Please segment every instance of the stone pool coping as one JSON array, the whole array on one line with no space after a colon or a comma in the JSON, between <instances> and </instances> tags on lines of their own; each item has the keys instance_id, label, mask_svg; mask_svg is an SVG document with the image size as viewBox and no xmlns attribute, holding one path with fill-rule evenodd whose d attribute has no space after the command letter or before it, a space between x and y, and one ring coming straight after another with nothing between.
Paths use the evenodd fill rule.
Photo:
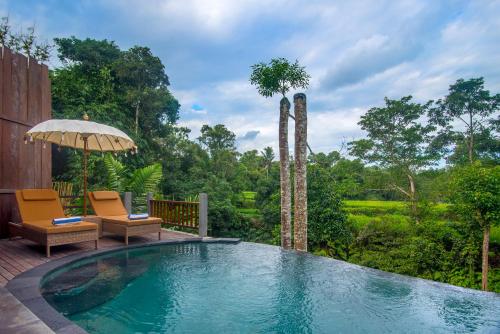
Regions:
<instances>
[{"instance_id":1,"label":"stone pool coping","mask_svg":"<svg viewBox=\"0 0 500 334\"><path fill-rule=\"evenodd\" d=\"M56 333L87 333L87 332L64 316L52 307L41 295L40 286L42 279L51 272L76 261L121 250L148 247L159 245L197 243L239 243L241 239L235 238L200 238L188 237L190 238L171 240L149 242L141 244L125 246L119 246L102 250L95 250L67 256L53 261L48 262L20 274L9 281L5 287L14 297L46 325Z\"/></svg>"}]
</instances>

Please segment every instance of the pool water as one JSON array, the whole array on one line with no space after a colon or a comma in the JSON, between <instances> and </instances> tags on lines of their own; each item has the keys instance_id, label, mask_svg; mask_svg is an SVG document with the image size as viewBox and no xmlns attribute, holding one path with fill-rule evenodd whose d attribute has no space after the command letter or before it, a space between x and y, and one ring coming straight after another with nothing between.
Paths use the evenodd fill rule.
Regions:
<instances>
[{"instance_id":1,"label":"pool water","mask_svg":"<svg viewBox=\"0 0 500 334\"><path fill-rule=\"evenodd\" d=\"M387 273L350 264L341 261L283 250L278 247L249 243L230 244L216 243L189 243L185 244L164 245L120 251L80 261L49 275L42 284L42 293L51 305L90 333L392 333L427 333L476 332L500 333L500 296L409 277Z\"/></svg>"}]
</instances>

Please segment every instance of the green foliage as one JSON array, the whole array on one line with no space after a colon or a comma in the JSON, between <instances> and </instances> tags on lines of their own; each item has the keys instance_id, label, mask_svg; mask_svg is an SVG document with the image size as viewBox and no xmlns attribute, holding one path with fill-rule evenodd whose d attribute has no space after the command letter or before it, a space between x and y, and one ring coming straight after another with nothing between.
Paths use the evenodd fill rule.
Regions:
<instances>
[{"instance_id":1,"label":"green foliage","mask_svg":"<svg viewBox=\"0 0 500 334\"><path fill-rule=\"evenodd\" d=\"M30 57L42 63L48 61L50 58L50 53L53 46L46 42L40 41L40 37L36 35L34 25L27 28L25 32L21 31L18 33L13 32L9 22L9 16L0 18L0 46L9 48L15 52L23 53L26 57L30 58Z\"/></svg>"},{"instance_id":2,"label":"green foliage","mask_svg":"<svg viewBox=\"0 0 500 334\"><path fill-rule=\"evenodd\" d=\"M104 158L104 164L106 168L107 176L107 189L114 190L120 192L125 192L129 191L133 193L134 206L143 209L145 208L145 197L148 192L155 193L158 191L158 186L162 177L162 168L160 164L155 164L131 171L122 163L114 158L111 154L107 154Z\"/></svg>"},{"instance_id":3,"label":"green foliage","mask_svg":"<svg viewBox=\"0 0 500 334\"><path fill-rule=\"evenodd\" d=\"M168 78L159 59L153 56L148 48L138 47L123 51L112 41L88 39L80 40L75 37L55 39L59 58L64 65L51 71L53 112L54 118L81 119L83 114L87 113L93 121L104 123L119 128L131 136L139 147L140 154L125 158L124 162L134 168L140 167L160 161L159 157L165 156L164 145L167 138L178 136L171 123L178 119L179 104L167 89ZM55 159L59 159L62 165L71 167L58 174L56 178L69 181L79 170L73 170L77 156L55 153ZM136 117L137 101L130 97L136 96L141 92L139 123ZM140 70L142 74L141 78L131 79Z\"/></svg>"},{"instance_id":4,"label":"green foliage","mask_svg":"<svg viewBox=\"0 0 500 334\"><path fill-rule=\"evenodd\" d=\"M256 64L251 67L252 73L250 77L250 81L252 85L256 85L260 95L267 97L271 97L275 94L279 93L284 97L290 89L307 88L309 84L310 75L305 71L305 67L300 66L297 59L293 64L284 58L276 58L271 60L269 64L263 62Z\"/></svg>"},{"instance_id":5,"label":"green foliage","mask_svg":"<svg viewBox=\"0 0 500 334\"><path fill-rule=\"evenodd\" d=\"M334 240L343 243L349 243L352 237L350 230L347 225L347 217L343 210L343 204L339 196L334 189L334 183L328 171L321 168L320 166L313 165L309 167L308 174L308 242L311 248L327 248L328 242Z\"/></svg>"},{"instance_id":6,"label":"green foliage","mask_svg":"<svg viewBox=\"0 0 500 334\"><path fill-rule=\"evenodd\" d=\"M436 130L436 126L432 123L424 124L423 117L429 112L431 101L423 105L418 103L411 102L412 96L407 96L397 100L385 99L385 107L373 107L363 116L358 124L368 133L368 138L355 141L349 143L349 150L351 154L369 163L376 163L380 166L386 168L392 176L387 186L399 191L407 197L413 203L413 213L415 213L416 190L415 181L416 174L421 168L436 164L441 155L441 147L435 144L435 138L433 134Z\"/></svg>"},{"instance_id":7,"label":"green foliage","mask_svg":"<svg viewBox=\"0 0 500 334\"><path fill-rule=\"evenodd\" d=\"M225 150L234 151L235 149L235 141L236 137L234 133L230 131L222 124L218 124L212 127L208 125L203 125L201 129L201 135L198 139L200 143L204 145L209 151L212 156L213 156L222 151L227 151Z\"/></svg>"},{"instance_id":8,"label":"green foliage","mask_svg":"<svg viewBox=\"0 0 500 334\"><path fill-rule=\"evenodd\" d=\"M481 221L491 224L490 289L500 291L499 251L500 247L500 228L497 223L498 183L498 146L493 145L490 137L498 131L498 124L491 120L483 139L476 130L475 155L489 161L478 169L453 173L449 168L428 169L449 142L445 133L453 123L439 118L429 104L419 105L407 97L399 100L387 100L384 107L371 109L359 124L369 133L368 139L355 142L351 147L359 158L348 159L338 152L310 154L308 168L309 247L313 253L386 270L476 288L480 286L480 230L471 227L480 224L466 219L465 212L480 212ZM139 155L116 158L91 154L89 158L89 181L92 189L107 188L143 194L152 190L169 199L196 200L198 192L207 192L209 199L209 234L215 236L237 237L250 241L280 244L280 185L279 164L271 147L240 153L236 151L235 134L223 125L204 126L197 141L188 139L190 130L176 125L179 114L179 103L168 89L168 77L160 60L146 47L135 47L122 51L113 41L71 38L55 39L62 66L51 71L54 117L80 119L84 112L88 112L93 120L118 127L133 137L139 148ZM275 59L269 64L254 65L251 81L263 96L283 95L293 88L306 88L310 78L298 63L291 64L283 59ZM81 154L72 150L53 151L54 179L81 182ZM408 197L391 185L404 188L408 183L408 171L417 185L418 202L412 217L405 201ZM467 145L455 141L454 152L462 157ZM429 111L433 124L426 123L424 116ZM445 204L453 196L454 205ZM0 24L0 41L3 29Z\"/></svg>"},{"instance_id":9,"label":"green foliage","mask_svg":"<svg viewBox=\"0 0 500 334\"><path fill-rule=\"evenodd\" d=\"M499 153L500 141L498 137L498 112L500 108L500 94L491 95L489 91L484 89L484 79L480 77L467 80L460 79L450 86L448 95L437 102L436 108L431 109L429 115L433 122L441 126L440 134L441 144L454 144L454 152L449 161L457 163L471 162L476 159L499 161ZM464 127L452 126L454 122L460 122Z\"/></svg>"},{"instance_id":10,"label":"green foliage","mask_svg":"<svg viewBox=\"0 0 500 334\"><path fill-rule=\"evenodd\" d=\"M454 179L452 183L453 189L451 198L455 205L454 209L464 221L469 223L473 226L478 226L482 227L494 225L497 226L500 224L500 166L490 167L483 167L479 162L472 165L457 169L454 175Z\"/></svg>"}]
</instances>

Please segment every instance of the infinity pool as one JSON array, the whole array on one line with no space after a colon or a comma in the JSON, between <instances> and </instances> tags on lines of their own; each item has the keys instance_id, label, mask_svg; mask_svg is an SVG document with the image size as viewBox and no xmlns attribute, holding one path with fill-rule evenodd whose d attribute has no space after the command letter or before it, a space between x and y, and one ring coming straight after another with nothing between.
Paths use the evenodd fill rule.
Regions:
<instances>
[{"instance_id":1,"label":"infinity pool","mask_svg":"<svg viewBox=\"0 0 500 334\"><path fill-rule=\"evenodd\" d=\"M486 293L378 271L326 258L282 250L278 247L247 243L232 244L212 243L189 243L185 244L164 245L120 251L80 261L49 275L42 284L42 293L51 305L90 333L342 333L401 333L500 332L500 295Z\"/></svg>"}]
</instances>

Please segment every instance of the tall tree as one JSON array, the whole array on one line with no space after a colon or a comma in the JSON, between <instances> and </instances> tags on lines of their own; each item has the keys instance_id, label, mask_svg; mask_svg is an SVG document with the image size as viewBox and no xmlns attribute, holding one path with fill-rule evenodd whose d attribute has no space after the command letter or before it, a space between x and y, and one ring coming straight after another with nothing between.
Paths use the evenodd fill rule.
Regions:
<instances>
[{"instance_id":1,"label":"tall tree","mask_svg":"<svg viewBox=\"0 0 500 334\"><path fill-rule=\"evenodd\" d=\"M450 86L448 95L437 102L437 107L430 110L431 119L442 127L441 135L446 137L456 145L456 153L460 152L461 147L465 146L469 163L472 164L478 155L478 147L485 149L484 144L487 142L485 152L491 151L492 145L498 147L498 138L495 138L494 134L497 129L498 115L496 121L494 118L495 114L500 110L500 94L491 95L489 91L484 89L484 80L481 76L480 78L472 78L468 80L460 79L454 84ZM458 127L451 125L457 122L462 123L464 127L463 131ZM500 153L496 151L496 156ZM478 141L480 145L476 145Z\"/></svg>"},{"instance_id":2,"label":"tall tree","mask_svg":"<svg viewBox=\"0 0 500 334\"><path fill-rule=\"evenodd\" d=\"M363 116L358 124L367 132L368 139L357 140L349 143L350 154L370 163L376 163L391 170L393 174L393 181L389 186L405 195L411 203L413 212L416 212L416 193L415 176L417 171L422 168L436 163L440 156L440 151L434 144L434 133L436 129L432 123L424 124L423 118L429 110L431 103L422 104L411 102L412 97L408 96L397 100L385 99L385 107L373 107ZM405 175L408 187L401 187L395 180L398 174Z\"/></svg>"},{"instance_id":3,"label":"tall tree","mask_svg":"<svg viewBox=\"0 0 500 334\"><path fill-rule=\"evenodd\" d=\"M261 152L262 160L264 167L264 168L266 171L266 178L269 177L269 172L272 166L272 163L275 158L275 155L272 147L267 146L269 147L265 147Z\"/></svg>"},{"instance_id":4,"label":"tall tree","mask_svg":"<svg viewBox=\"0 0 500 334\"><path fill-rule=\"evenodd\" d=\"M308 88L310 76L306 73L305 68L299 65L298 61L291 63L284 58L277 58L271 60L269 64L261 62L252 66L252 73L250 77L251 84L256 85L259 93L265 97L271 97L277 94L281 94L282 98L280 102L279 133L280 169L281 209L281 244L283 248L290 249L292 245L291 240L291 196L290 173L289 151L288 140L288 119L290 116L290 101L285 97L290 89Z\"/></svg>"},{"instance_id":5,"label":"tall tree","mask_svg":"<svg viewBox=\"0 0 500 334\"><path fill-rule=\"evenodd\" d=\"M235 150L235 141L236 137L234 133L227 129L225 125L221 124L218 124L212 127L208 125L203 125L201 129L201 136L197 138L203 145L207 147L211 155L215 155L218 151L225 150Z\"/></svg>"},{"instance_id":6,"label":"tall tree","mask_svg":"<svg viewBox=\"0 0 500 334\"><path fill-rule=\"evenodd\" d=\"M80 119L86 111L93 120L117 127L132 136L134 140L140 148L142 154L125 157L123 161L137 168L151 164L166 156L164 150L166 139L172 137L173 125L179 114L179 103L170 93L165 85L154 86L165 74L158 73L158 68L164 68L152 60L151 69L147 68L144 72L153 77L146 80L151 84L146 98L142 100L141 118L139 124L139 133L134 135L136 123L130 97L134 95L136 88L127 78L131 77L136 68L123 63L125 54L129 55L129 51L122 51L113 41L88 39L79 39L73 37L55 39L61 66L50 71L52 86L52 96L53 114L55 118L67 118ZM65 165L76 166L62 170L64 175L58 175L63 179L71 179L80 173L76 168L77 164L67 163L79 158L74 155L67 155L63 152L59 158L66 160ZM101 169L96 170L96 175L102 175ZM164 168L165 174L171 170ZM132 70L127 74L126 69ZM57 158L58 152L53 157Z\"/></svg>"},{"instance_id":7,"label":"tall tree","mask_svg":"<svg viewBox=\"0 0 500 334\"><path fill-rule=\"evenodd\" d=\"M133 48L121 53L120 57L114 64L114 69L118 78L128 87L127 97L134 109L135 129L135 133L138 134L139 124L140 111L146 107L151 95L157 94L159 90L166 92L166 88L169 84L169 79L165 72L164 66L159 58L153 55L150 49L147 47L134 46Z\"/></svg>"},{"instance_id":8,"label":"tall tree","mask_svg":"<svg viewBox=\"0 0 500 334\"><path fill-rule=\"evenodd\" d=\"M482 252L482 290L488 290L488 261L490 230L491 226L498 226L500 223L500 166L496 166L491 168L485 168L477 162L472 165L458 169L454 176L452 199L458 212L464 221L470 224L471 229L482 229L483 233Z\"/></svg>"},{"instance_id":9,"label":"tall tree","mask_svg":"<svg viewBox=\"0 0 500 334\"><path fill-rule=\"evenodd\" d=\"M295 133L295 167L294 190L294 248L299 251L307 251L307 227L308 223L307 212L307 129L307 114L306 95L302 93L294 94Z\"/></svg>"},{"instance_id":10,"label":"tall tree","mask_svg":"<svg viewBox=\"0 0 500 334\"><path fill-rule=\"evenodd\" d=\"M232 182L236 172L237 158L237 154L235 145L236 135L222 124L218 124L214 126L203 125L201 129L201 134L198 140L202 145L202 146L207 148L210 154L210 159L211 169L215 175L223 178L228 181Z\"/></svg>"}]
</instances>

